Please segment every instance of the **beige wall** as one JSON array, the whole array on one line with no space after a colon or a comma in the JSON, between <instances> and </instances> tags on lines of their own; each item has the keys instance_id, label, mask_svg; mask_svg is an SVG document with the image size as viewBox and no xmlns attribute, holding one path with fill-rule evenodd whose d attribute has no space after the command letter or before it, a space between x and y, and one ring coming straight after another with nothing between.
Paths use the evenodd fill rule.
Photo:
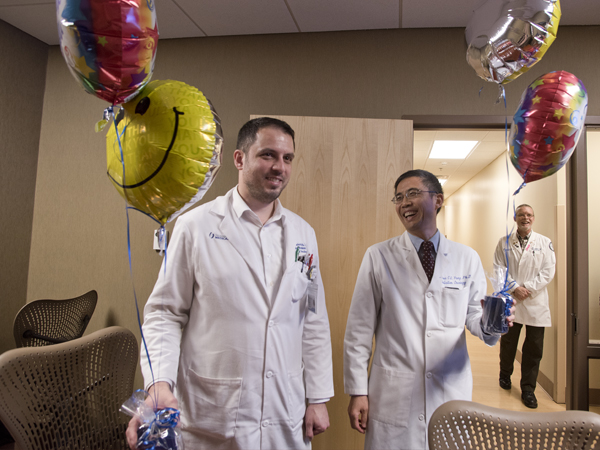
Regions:
<instances>
[{"instance_id":1,"label":"beige wall","mask_svg":"<svg viewBox=\"0 0 600 450\"><path fill-rule=\"evenodd\" d=\"M507 177L507 159L503 154L448 199L445 208L445 221L446 233L449 238L465 244L475 249L479 253L486 273L491 273L493 266L493 254L500 237L511 231L513 226L513 208L525 202L534 208L535 216L534 230L548 237L553 241L558 259L566 259L564 239L560 237L556 220L566 221L564 217L557 218L557 206L564 206L566 187L564 169L553 176L527 184L516 197L512 195L523 181L509 161ZM558 296L558 273L548 287L553 326L545 330L544 355L539 369L553 384L558 380L557 365L561 367L562 373L566 371L561 350L567 331L558 322L564 315L565 295ZM488 279L488 293L494 292ZM509 201L509 213L507 219L507 201ZM564 401L562 394L558 400Z\"/></svg>"},{"instance_id":2,"label":"beige wall","mask_svg":"<svg viewBox=\"0 0 600 450\"><path fill-rule=\"evenodd\" d=\"M12 330L14 317L26 300L32 225L40 129L48 49L47 45L0 20L0 167L2 171L0 178L0 211L3 216L0 231L0 303L2 310L0 317L0 353L15 347Z\"/></svg>"},{"instance_id":3,"label":"beige wall","mask_svg":"<svg viewBox=\"0 0 600 450\"><path fill-rule=\"evenodd\" d=\"M430 114L503 114L505 108L495 105L496 87L477 78L464 59L463 29L432 29L428 30L393 30L206 38L160 41L154 79L175 79L197 86L213 102L222 119L225 140L224 167L206 200L222 194L236 182L237 174L231 160L238 128L254 113L309 116L400 119L403 115ZM83 92L69 73L58 48L52 47L49 54L40 143L27 298L72 296L93 288L99 292L99 302L88 332L116 323L137 331L133 295L127 260L126 229L123 202L106 178L104 136L93 131L95 122L101 118L105 103ZM565 28L542 62L508 86L508 112L515 110L521 93L534 78L545 72L560 69L572 71L584 80L590 95L589 114L600 115L600 97L599 58L589 58L589 43L600 41L600 27ZM132 249L134 277L139 301L142 305L150 294L161 259L151 250L153 221L132 212Z\"/></svg>"}]
</instances>

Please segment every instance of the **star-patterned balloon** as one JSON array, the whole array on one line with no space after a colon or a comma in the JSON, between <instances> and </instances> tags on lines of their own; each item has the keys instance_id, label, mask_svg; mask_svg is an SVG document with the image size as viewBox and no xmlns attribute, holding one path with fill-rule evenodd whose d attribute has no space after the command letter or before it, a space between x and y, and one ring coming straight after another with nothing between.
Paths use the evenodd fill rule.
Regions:
<instances>
[{"instance_id":1,"label":"star-patterned balloon","mask_svg":"<svg viewBox=\"0 0 600 450\"><path fill-rule=\"evenodd\" d=\"M534 81L523 94L520 105L513 118L509 140L511 161L526 183L552 175L565 165L575 149L584 125L588 102L587 92L582 82L573 74L563 71L558 71L543 75Z\"/></svg>"},{"instance_id":2,"label":"star-patterned balloon","mask_svg":"<svg viewBox=\"0 0 600 450\"><path fill-rule=\"evenodd\" d=\"M72 74L86 91L114 105L131 100L150 81L153 71L158 39L158 32L154 2L149 0L57 0L57 16L59 40L62 53Z\"/></svg>"}]
</instances>

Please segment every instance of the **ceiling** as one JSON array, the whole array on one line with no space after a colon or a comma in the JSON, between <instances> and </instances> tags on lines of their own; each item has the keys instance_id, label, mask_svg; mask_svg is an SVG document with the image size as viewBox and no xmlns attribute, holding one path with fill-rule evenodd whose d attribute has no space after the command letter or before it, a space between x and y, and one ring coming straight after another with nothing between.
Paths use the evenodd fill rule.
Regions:
<instances>
[{"instance_id":1,"label":"ceiling","mask_svg":"<svg viewBox=\"0 0 600 450\"><path fill-rule=\"evenodd\" d=\"M414 130L413 168L417 169L424 169L438 176L448 177L443 187L446 198L450 196L503 153L506 151L505 130ZM430 159L429 156L434 140L463 140L478 141L477 145L466 159L454 160Z\"/></svg>"},{"instance_id":2,"label":"ceiling","mask_svg":"<svg viewBox=\"0 0 600 450\"><path fill-rule=\"evenodd\" d=\"M377 29L466 27L475 8L481 3L494 0L155 0L160 39L237 35L324 32ZM451 177L443 187L448 197L505 151L504 131L471 131L449 130L444 131L415 131L414 156L414 167L429 170L437 175L445 175ZM55 5L58 0L0 0L0 19L50 45L58 45ZM600 0L562 0L561 5L562 14L560 25L600 25ZM466 160L450 161L431 160L428 156L434 139L459 140L476 140L481 142Z\"/></svg>"},{"instance_id":3,"label":"ceiling","mask_svg":"<svg viewBox=\"0 0 600 450\"><path fill-rule=\"evenodd\" d=\"M482 0L154 0L161 39L216 36L289 33L323 32L332 31L407 28L427 28L466 27L474 9ZM56 0L0 0L0 19L50 45L58 45L58 38L55 11ZM563 0L561 4L562 14L560 25L600 25L600 0Z\"/></svg>"}]
</instances>

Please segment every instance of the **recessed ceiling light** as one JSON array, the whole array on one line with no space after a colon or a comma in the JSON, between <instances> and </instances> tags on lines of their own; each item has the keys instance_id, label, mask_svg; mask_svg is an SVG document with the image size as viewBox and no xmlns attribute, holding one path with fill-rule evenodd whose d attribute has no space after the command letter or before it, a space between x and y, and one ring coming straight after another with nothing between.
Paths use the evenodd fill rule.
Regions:
<instances>
[{"instance_id":1,"label":"recessed ceiling light","mask_svg":"<svg viewBox=\"0 0 600 450\"><path fill-rule=\"evenodd\" d=\"M457 141L435 140L429 156L430 159L465 159L477 144L479 141Z\"/></svg>"},{"instance_id":2,"label":"recessed ceiling light","mask_svg":"<svg viewBox=\"0 0 600 450\"><path fill-rule=\"evenodd\" d=\"M444 186L443 185L448 181L448 178L446 177L438 176L437 178L440 183L440 185Z\"/></svg>"}]
</instances>

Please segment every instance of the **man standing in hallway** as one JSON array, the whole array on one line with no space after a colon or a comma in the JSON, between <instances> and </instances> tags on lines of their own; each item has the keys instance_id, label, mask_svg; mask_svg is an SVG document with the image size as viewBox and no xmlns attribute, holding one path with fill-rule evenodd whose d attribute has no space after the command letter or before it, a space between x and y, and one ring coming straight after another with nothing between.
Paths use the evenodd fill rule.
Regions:
<instances>
[{"instance_id":1,"label":"man standing in hallway","mask_svg":"<svg viewBox=\"0 0 600 450\"><path fill-rule=\"evenodd\" d=\"M515 220L517 227L517 231L500 239L497 245L494 257L494 265L506 268L508 263L508 283L513 285L509 290L515 301L515 324L501 339L500 352L500 372L499 381L500 387L506 390L511 390L511 379L521 328L526 325L526 335L522 350L521 373L521 397L524 405L530 408L537 408L537 400L534 393L543 351L544 335L544 327L551 327L551 321L547 286L555 275L555 253L550 239L531 230L536 217L532 208L525 203L516 208Z\"/></svg>"},{"instance_id":2,"label":"man standing in hallway","mask_svg":"<svg viewBox=\"0 0 600 450\"><path fill-rule=\"evenodd\" d=\"M437 229L437 215L444 201L443 190L436 176L424 170L411 170L401 175L396 182L392 201L406 233L372 246L366 252L358 276L348 317L344 346L344 391L351 396L348 412L352 428L366 434L365 449L380 450L427 449L427 425L436 408L449 400L471 400L473 379L466 343L466 329L489 345L494 345L500 337L484 334L481 324L482 311L481 302L486 293L486 280L479 256L473 249L445 238ZM376 342L370 374L368 370L374 335Z\"/></svg>"}]
</instances>

